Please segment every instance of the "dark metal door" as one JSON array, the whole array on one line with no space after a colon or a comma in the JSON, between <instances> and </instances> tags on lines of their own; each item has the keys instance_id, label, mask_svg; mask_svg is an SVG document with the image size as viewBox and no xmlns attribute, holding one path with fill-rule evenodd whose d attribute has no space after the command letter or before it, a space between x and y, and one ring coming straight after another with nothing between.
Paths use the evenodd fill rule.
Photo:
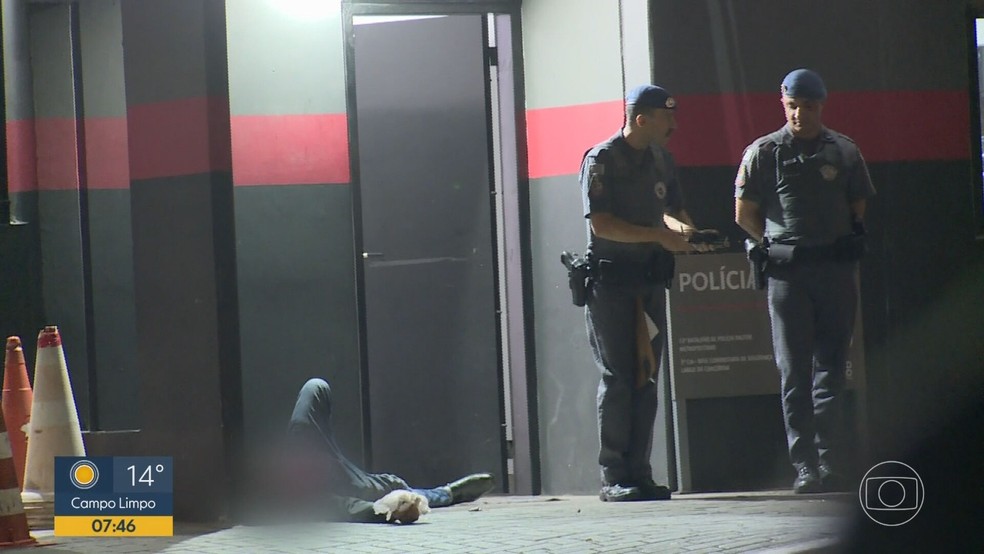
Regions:
<instances>
[{"instance_id":1,"label":"dark metal door","mask_svg":"<svg viewBox=\"0 0 984 554\"><path fill-rule=\"evenodd\" d=\"M416 486L437 485L469 471L493 471L503 480L503 416L496 309L495 250L491 196L489 121L484 24L481 15L461 15L429 19L355 25L354 45L358 147L362 225L364 287L372 458L374 469L400 474Z\"/></svg>"}]
</instances>

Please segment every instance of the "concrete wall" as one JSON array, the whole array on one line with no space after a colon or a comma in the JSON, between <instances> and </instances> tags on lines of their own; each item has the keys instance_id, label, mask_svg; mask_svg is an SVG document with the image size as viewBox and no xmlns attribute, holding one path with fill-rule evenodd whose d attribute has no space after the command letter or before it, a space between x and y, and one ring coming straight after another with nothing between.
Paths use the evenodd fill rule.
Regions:
<instances>
[{"instance_id":1,"label":"concrete wall","mask_svg":"<svg viewBox=\"0 0 984 554\"><path fill-rule=\"evenodd\" d=\"M94 383L86 393L95 395L92 400L94 421L90 422L89 428L103 430L136 429L141 425L139 400L132 392L140 385L136 366L136 338L130 184L121 9L119 0L97 0L79 5L79 55L81 60L84 148L84 180L86 195L87 232L82 236L88 243L88 263L90 270L92 336L89 342L94 363L91 379Z\"/></svg>"},{"instance_id":2,"label":"concrete wall","mask_svg":"<svg viewBox=\"0 0 984 554\"><path fill-rule=\"evenodd\" d=\"M230 97L237 236L236 248L242 335L242 364L245 428L248 442L259 445L270 432L283 430L300 386L312 376L330 380L336 405L335 422L342 445L356 460L362 457L361 395L354 266L355 262L345 96L344 60L340 8L326 9L304 19L268 0L243 0L227 4Z\"/></svg>"},{"instance_id":3,"label":"concrete wall","mask_svg":"<svg viewBox=\"0 0 984 554\"><path fill-rule=\"evenodd\" d=\"M132 230L136 341L142 415L140 440L143 450L175 456L175 513L186 519L212 519L221 513L230 473L224 463L239 429L241 392L238 386L238 314L236 310L231 164L226 59L224 5L217 1L183 0L164 4L123 2L121 8Z\"/></svg>"},{"instance_id":4,"label":"concrete wall","mask_svg":"<svg viewBox=\"0 0 984 554\"><path fill-rule=\"evenodd\" d=\"M122 43L118 0L96 0L85 3L74 14L68 4L33 4L4 1L8 176L12 224L25 227L19 234L36 234L36 254L15 266L35 276L44 294L31 298L35 315L7 328L8 333L22 336L29 362L33 362L34 336L42 324L59 325L78 407L84 428L119 429L139 427L138 401L132 393L136 384L132 263ZM73 16L78 27L78 51L73 50ZM94 359L103 377L97 380L88 365Z\"/></svg>"},{"instance_id":5,"label":"concrete wall","mask_svg":"<svg viewBox=\"0 0 984 554\"><path fill-rule=\"evenodd\" d=\"M11 204L11 221L26 222L37 221L37 172L34 121L33 82L31 67L30 34L28 20L28 3L14 1L2 1L4 76L8 192Z\"/></svg>"},{"instance_id":6,"label":"concrete wall","mask_svg":"<svg viewBox=\"0 0 984 554\"><path fill-rule=\"evenodd\" d=\"M29 6L28 28L30 35L31 76L33 80L33 95L38 217L41 247L43 308L47 323L59 326L74 389L87 392L89 379L84 301L78 146L79 137L76 122L76 101L73 75L74 63L72 51L70 9L68 3ZM79 394L76 401L81 420L87 423L89 412L88 394ZM29 335L23 339L28 342L36 338Z\"/></svg>"}]
</instances>

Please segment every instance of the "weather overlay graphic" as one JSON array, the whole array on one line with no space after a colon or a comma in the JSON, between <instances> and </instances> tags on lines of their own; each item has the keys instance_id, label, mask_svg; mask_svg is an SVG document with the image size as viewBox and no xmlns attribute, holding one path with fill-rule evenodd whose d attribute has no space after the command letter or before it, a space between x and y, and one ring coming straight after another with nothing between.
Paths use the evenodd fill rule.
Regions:
<instances>
[{"instance_id":1,"label":"weather overlay graphic","mask_svg":"<svg viewBox=\"0 0 984 554\"><path fill-rule=\"evenodd\" d=\"M173 463L171 457L55 457L55 470L54 535L62 536L173 536Z\"/></svg>"}]
</instances>

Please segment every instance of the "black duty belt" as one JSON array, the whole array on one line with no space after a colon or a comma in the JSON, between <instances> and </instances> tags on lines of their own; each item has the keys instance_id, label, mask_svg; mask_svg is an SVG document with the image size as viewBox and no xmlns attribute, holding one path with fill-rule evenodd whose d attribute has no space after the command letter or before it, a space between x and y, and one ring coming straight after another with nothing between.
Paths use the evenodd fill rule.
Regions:
<instances>
[{"instance_id":1,"label":"black duty belt","mask_svg":"<svg viewBox=\"0 0 984 554\"><path fill-rule=\"evenodd\" d=\"M673 255L668 252L655 252L651 259L644 261L623 261L592 257L589 264L592 278L598 283L604 285L632 287L663 283L669 284L673 277L675 269L675 261Z\"/></svg>"},{"instance_id":2,"label":"black duty belt","mask_svg":"<svg viewBox=\"0 0 984 554\"><path fill-rule=\"evenodd\" d=\"M778 265L785 265L793 263L840 262L850 262L859 260L865 251L864 237L859 235L848 235L831 244L814 246L808 246L779 242L770 244L768 248L769 262Z\"/></svg>"}]
</instances>

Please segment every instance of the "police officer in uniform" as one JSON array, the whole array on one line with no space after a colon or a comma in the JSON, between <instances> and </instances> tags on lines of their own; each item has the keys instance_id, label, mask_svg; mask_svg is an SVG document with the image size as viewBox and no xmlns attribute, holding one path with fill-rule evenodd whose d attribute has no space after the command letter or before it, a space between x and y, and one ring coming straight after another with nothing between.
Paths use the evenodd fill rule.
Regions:
<instances>
[{"instance_id":1,"label":"police officer in uniform","mask_svg":"<svg viewBox=\"0 0 984 554\"><path fill-rule=\"evenodd\" d=\"M588 222L588 255L593 283L587 296L586 319L589 340L601 377L597 398L601 449L599 459L603 484L599 497L604 501L669 500L671 491L653 481L650 456L657 403L656 375L665 335L665 288L673 273L673 252L688 252L706 249L688 242L687 236L697 231L685 210L672 156L663 148L676 127L674 112L676 102L665 89L647 84L627 92L624 128L586 153L580 169L584 214Z\"/></svg>"},{"instance_id":2,"label":"police officer in uniform","mask_svg":"<svg viewBox=\"0 0 984 554\"><path fill-rule=\"evenodd\" d=\"M841 447L844 429L842 400L849 347L853 331L857 301L856 269L863 250L863 220L867 199L875 194L864 159L852 139L822 126L821 115L827 93L820 75L808 69L798 69L786 75L781 86L781 100L786 116L786 126L753 142L746 148L735 182L736 222L767 249L766 270L769 308L775 356L780 373L783 412L790 460L797 472L793 487L797 494L845 489L845 453Z\"/></svg>"}]
</instances>

